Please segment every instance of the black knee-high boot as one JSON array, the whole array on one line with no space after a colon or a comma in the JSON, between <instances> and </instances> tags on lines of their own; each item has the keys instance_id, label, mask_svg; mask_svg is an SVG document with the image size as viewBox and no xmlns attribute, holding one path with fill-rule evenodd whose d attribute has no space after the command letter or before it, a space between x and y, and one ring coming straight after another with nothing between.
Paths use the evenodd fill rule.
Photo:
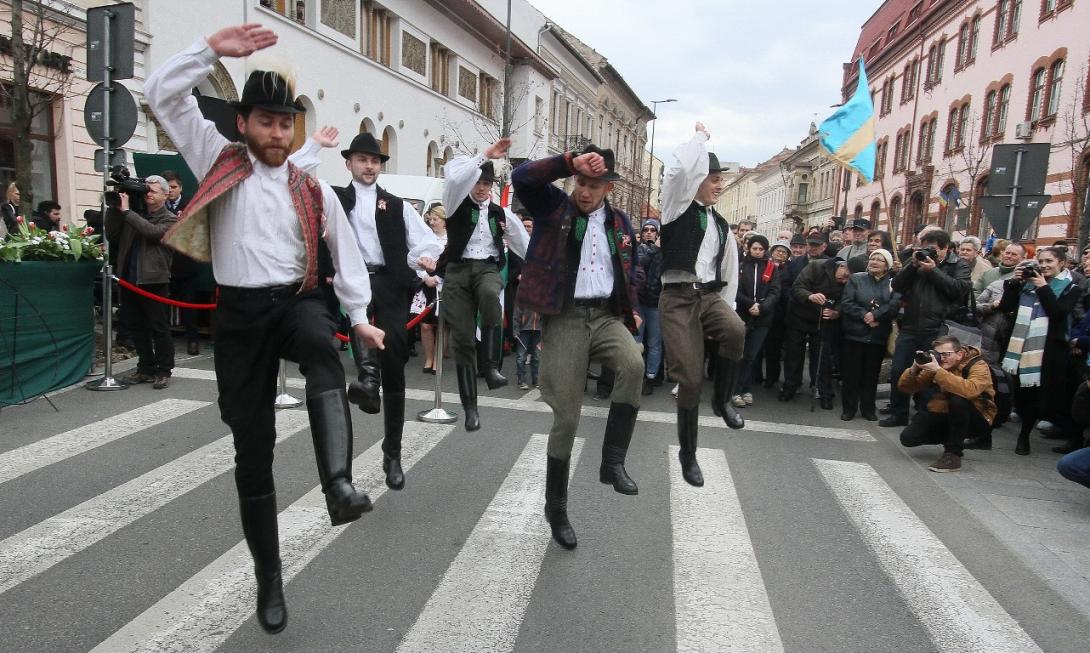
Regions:
<instances>
[{"instance_id":1,"label":"black knee-high boot","mask_svg":"<svg viewBox=\"0 0 1090 653\"><path fill-rule=\"evenodd\" d=\"M612 484L617 492L628 495L638 495L638 487L625 470L624 463L636 421L638 408L627 404L613 403L610 408L605 429L602 451L602 460L600 470L600 481L605 484Z\"/></svg>"},{"instance_id":2,"label":"black knee-high boot","mask_svg":"<svg viewBox=\"0 0 1090 653\"><path fill-rule=\"evenodd\" d=\"M384 419L384 437L382 445L383 454L383 469L386 475L386 485L393 490L399 490L403 488L405 480L401 464L401 444L404 424L405 402L405 392L385 394Z\"/></svg>"},{"instance_id":3,"label":"black knee-high boot","mask_svg":"<svg viewBox=\"0 0 1090 653\"><path fill-rule=\"evenodd\" d=\"M569 549L574 549L577 544L576 536L567 516L566 508L567 504L567 493L570 459L563 460L548 455L547 462L545 496L545 516L550 526L554 540L563 547Z\"/></svg>"},{"instance_id":4,"label":"black knee-high boot","mask_svg":"<svg viewBox=\"0 0 1090 653\"><path fill-rule=\"evenodd\" d=\"M270 493L256 497L240 497L240 514L244 535L255 564L255 573L257 584L257 604L256 615L260 625L268 633L278 633L286 627L287 613L282 587L281 564L279 552L276 494Z\"/></svg>"},{"instance_id":5,"label":"black knee-high boot","mask_svg":"<svg viewBox=\"0 0 1090 653\"><path fill-rule=\"evenodd\" d=\"M697 438L699 414L699 407L687 408L677 407L677 427L680 450L679 455L679 460L683 477L685 481L694 486L700 487L704 483L702 473L696 458Z\"/></svg>"},{"instance_id":6,"label":"black knee-high boot","mask_svg":"<svg viewBox=\"0 0 1090 653\"><path fill-rule=\"evenodd\" d=\"M358 373L358 380L351 382L348 387L347 392L348 400L352 403L358 405L363 412L370 414L378 414L381 408L380 387L380 374L375 352L366 348L362 341L352 328L348 330L353 357Z\"/></svg>"},{"instance_id":7,"label":"black knee-high boot","mask_svg":"<svg viewBox=\"0 0 1090 653\"><path fill-rule=\"evenodd\" d=\"M351 465L353 444L350 413L345 392L341 390L329 390L308 398L307 403L315 454L320 479L332 525L340 525L353 521L372 508L371 501L365 493L357 491L351 483L352 477Z\"/></svg>"},{"instance_id":8,"label":"black knee-high boot","mask_svg":"<svg viewBox=\"0 0 1090 653\"><path fill-rule=\"evenodd\" d=\"M484 355L482 361L483 365L481 370L485 379L487 386L490 390L506 386L509 380L498 372L498 362L502 355L502 327L497 326L485 330L482 334L482 342Z\"/></svg>"},{"instance_id":9,"label":"black knee-high boot","mask_svg":"<svg viewBox=\"0 0 1090 653\"><path fill-rule=\"evenodd\" d=\"M728 427L735 429L744 428L745 423L743 418L737 411L730 400L734 393L740 366L739 362L722 357L718 357L715 372L713 399L713 406L715 413L723 418Z\"/></svg>"},{"instance_id":10,"label":"black knee-high boot","mask_svg":"<svg viewBox=\"0 0 1090 653\"><path fill-rule=\"evenodd\" d=\"M465 430L470 431L480 430L480 422L477 404L477 389L476 380L472 367L467 365L457 364L456 369L460 397L465 416Z\"/></svg>"}]
</instances>

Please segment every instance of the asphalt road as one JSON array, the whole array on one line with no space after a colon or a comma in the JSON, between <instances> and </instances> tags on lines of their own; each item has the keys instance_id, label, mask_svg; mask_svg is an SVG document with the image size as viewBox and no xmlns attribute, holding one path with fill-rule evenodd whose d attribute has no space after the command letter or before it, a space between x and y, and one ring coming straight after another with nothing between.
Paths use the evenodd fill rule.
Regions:
<instances>
[{"instance_id":1,"label":"asphalt road","mask_svg":"<svg viewBox=\"0 0 1090 653\"><path fill-rule=\"evenodd\" d=\"M253 619L252 565L240 535L228 429L219 420L209 356L180 361L175 380L166 392L140 385L114 394L75 389L53 396L58 412L42 401L0 412L0 651L623 651L1086 651L1090 623L946 492L918 460L938 456L938 450L907 453L894 443L896 433L860 420L840 422L837 411L811 411L805 398L784 405L763 389L747 410L748 429L730 432L704 408L699 451L707 485L697 490L680 481L672 398L664 387L645 400L626 467L641 488L638 497L620 496L596 479L606 405L586 395L568 506L580 545L571 553L552 543L542 516L545 438L552 418L535 391L481 389L483 429L469 434L460 426L408 424L405 443L406 489L387 491L380 468L381 416L354 415L357 484L369 489L376 509L348 527L329 528L318 484L305 410L281 410L275 467L290 624L279 636L266 636ZM434 377L420 375L418 358L411 360L409 416L425 407ZM451 375L444 390L457 392ZM303 396L298 378L291 393Z\"/></svg>"}]
</instances>

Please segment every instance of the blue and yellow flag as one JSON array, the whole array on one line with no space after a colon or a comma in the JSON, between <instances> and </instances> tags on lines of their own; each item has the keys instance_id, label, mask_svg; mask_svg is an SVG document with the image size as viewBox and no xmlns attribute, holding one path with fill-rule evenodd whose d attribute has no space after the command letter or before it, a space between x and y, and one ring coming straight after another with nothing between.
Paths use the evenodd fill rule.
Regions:
<instances>
[{"instance_id":1,"label":"blue and yellow flag","mask_svg":"<svg viewBox=\"0 0 1090 653\"><path fill-rule=\"evenodd\" d=\"M857 172L869 183L874 180L876 153L874 113L868 81L862 58L859 62L859 79L854 95L832 115L823 122L819 128L821 143L834 159Z\"/></svg>"}]
</instances>

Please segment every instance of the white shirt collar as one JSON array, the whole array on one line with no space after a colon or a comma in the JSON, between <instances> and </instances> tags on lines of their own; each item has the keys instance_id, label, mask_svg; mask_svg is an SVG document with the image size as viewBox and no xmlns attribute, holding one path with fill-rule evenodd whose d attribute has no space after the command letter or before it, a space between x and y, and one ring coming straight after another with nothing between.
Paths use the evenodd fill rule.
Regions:
<instances>
[{"instance_id":1,"label":"white shirt collar","mask_svg":"<svg viewBox=\"0 0 1090 653\"><path fill-rule=\"evenodd\" d=\"M601 220L604 222L605 216L605 204L603 203L599 208L595 210L588 214L588 219Z\"/></svg>"},{"instance_id":2,"label":"white shirt collar","mask_svg":"<svg viewBox=\"0 0 1090 653\"><path fill-rule=\"evenodd\" d=\"M355 189L357 193L368 194L376 194L377 192L376 188L377 182L373 184L369 185L363 184L353 179L352 184Z\"/></svg>"}]
</instances>

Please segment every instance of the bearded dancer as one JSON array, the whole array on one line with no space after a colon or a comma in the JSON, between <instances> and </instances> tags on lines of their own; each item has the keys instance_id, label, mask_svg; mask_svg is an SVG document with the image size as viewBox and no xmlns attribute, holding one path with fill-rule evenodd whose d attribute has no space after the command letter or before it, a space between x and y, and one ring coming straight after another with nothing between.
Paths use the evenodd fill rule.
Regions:
<instances>
[{"instance_id":1,"label":"bearded dancer","mask_svg":"<svg viewBox=\"0 0 1090 653\"><path fill-rule=\"evenodd\" d=\"M703 476L696 459L698 419L705 337L719 342L714 384L713 407L731 429L744 428L744 421L730 402L744 348L745 325L733 309L739 276L738 247L727 222L714 210L714 205L725 186L723 171L715 154L708 152L705 145L710 136L703 124L697 123L694 137L675 151L676 163L665 172L662 190L662 289L659 305L663 341L669 343L666 353L670 372L679 382L677 401L677 428L680 447L679 457L683 478L693 486L703 486Z\"/></svg>"},{"instance_id":2,"label":"bearded dancer","mask_svg":"<svg viewBox=\"0 0 1090 653\"><path fill-rule=\"evenodd\" d=\"M640 345L632 338L638 327L635 277L636 239L628 216L608 203L607 196L620 176L614 170L614 152L589 145L582 154L569 153L523 164L514 171L512 181L516 194L534 220L530 246L525 257L518 295L519 307L542 313L542 360L540 374L542 398L553 410L554 422L549 434L546 471L545 514L556 543L571 550L578 541L566 513L570 457L579 421L588 362L595 359L615 372L612 400L605 428L599 481L612 485L619 494L637 495L638 487L623 466L636 421L642 387L643 367ZM575 174L574 191L568 196L552 183Z\"/></svg>"},{"instance_id":3,"label":"bearded dancer","mask_svg":"<svg viewBox=\"0 0 1090 653\"><path fill-rule=\"evenodd\" d=\"M520 219L508 210L491 201L493 185L497 179L491 159L505 157L511 140L502 138L474 157L460 156L444 165L443 204L447 211L447 245L436 266L436 274L444 278L443 301L451 331L451 343L456 364L460 398L465 414L465 427L468 432L480 429L477 396L475 332L479 313L482 340L501 337L502 315L499 299L503 284L499 273L506 261L504 238L516 254L524 257L529 237ZM499 348L489 345L484 370L486 383L489 389L504 387L508 381L496 369L492 355Z\"/></svg>"},{"instance_id":4,"label":"bearded dancer","mask_svg":"<svg viewBox=\"0 0 1090 653\"><path fill-rule=\"evenodd\" d=\"M243 531L256 565L258 622L271 634L285 628L287 615L282 588L275 488L272 472L273 450L276 437L273 406L280 357L296 361L306 380L306 400L319 475L332 524L346 524L372 508L369 497L352 486L352 430L342 365L333 339L334 323L317 288L317 249L323 233L337 271L333 284L359 338L380 349L384 332L366 323L366 308L372 295L365 267L347 219L332 188L287 161L293 134L294 115L305 111L295 99L291 83L273 71L254 71L246 81L240 102L231 103L238 111L236 123L245 144L229 143L201 113L190 90L208 76L219 57L244 57L277 43L276 34L253 23L220 30L166 61L144 84L149 105L195 174L204 178L177 224L164 236L164 243L199 261L211 261L220 291L214 330L216 371L221 417L232 430L236 455L235 477Z\"/></svg>"}]
</instances>

